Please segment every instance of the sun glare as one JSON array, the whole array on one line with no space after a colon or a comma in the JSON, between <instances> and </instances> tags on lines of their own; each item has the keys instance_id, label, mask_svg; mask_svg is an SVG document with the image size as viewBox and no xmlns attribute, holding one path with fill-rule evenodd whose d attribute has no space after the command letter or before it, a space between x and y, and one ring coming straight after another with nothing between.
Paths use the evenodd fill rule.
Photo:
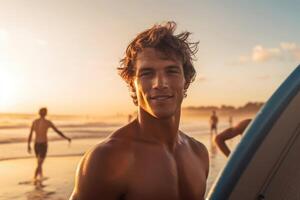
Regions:
<instances>
[{"instance_id":1,"label":"sun glare","mask_svg":"<svg viewBox=\"0 0 300 200\"><path fill-rule=\"evenodd\" d=\"M17 102L18 96L17 98L18 90L18 82L20 81L13 71L7 66L3 65L4 64L0 62L0 112L8 110L11 107L17 103Z\"/></svg>"}]
</instances>

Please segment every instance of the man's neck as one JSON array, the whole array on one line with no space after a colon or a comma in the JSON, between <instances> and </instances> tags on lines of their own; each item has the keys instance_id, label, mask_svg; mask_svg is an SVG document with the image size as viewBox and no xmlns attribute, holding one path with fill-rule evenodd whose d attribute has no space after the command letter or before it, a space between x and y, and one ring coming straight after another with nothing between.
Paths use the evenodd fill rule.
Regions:
<instances>
[{"instance_id":1,"label":"man's neck","mask_svg":"<svg viewBox=\"0 0 300 200\"><path fill-rule=\"evenodd\" d=\"M138 122L139 135L144 139L149 140L165 145L169 150L173 151L177 145L181 142L181 138L179 132L180 113L180 109L172 116L168 118L156 118L145 111L141 108L139 108L138 117L137 124Z\"/></svg>"}]
</instances>

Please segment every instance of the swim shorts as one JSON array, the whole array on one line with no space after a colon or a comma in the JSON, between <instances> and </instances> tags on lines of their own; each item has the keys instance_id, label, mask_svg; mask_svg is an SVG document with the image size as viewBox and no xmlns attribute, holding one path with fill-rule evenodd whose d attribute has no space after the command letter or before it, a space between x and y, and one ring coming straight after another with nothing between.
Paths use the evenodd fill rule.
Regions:
<instances>
[{"instance_id":1,"label":"swim shorts","mask_svg":"<svg viewBox=\"0 0 300 200\"><path fill-rule=\"evenodd\" d=\"M46 158L44 157L46 157L47 149L47 143L35 143L34 146L35 153L36 157Z\"/></svg>"}]
</instances>

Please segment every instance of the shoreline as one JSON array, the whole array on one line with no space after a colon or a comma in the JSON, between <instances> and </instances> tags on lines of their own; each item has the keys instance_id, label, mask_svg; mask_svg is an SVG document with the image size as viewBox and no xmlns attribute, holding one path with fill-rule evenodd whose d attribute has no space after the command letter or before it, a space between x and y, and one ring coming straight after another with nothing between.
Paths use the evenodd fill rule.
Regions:
<instances>
[{"instance_id":1,"label":"shoreline","mask_svg":"<svg viewBox=\"0 0 300 200\"><path fill-rule=\"evenodd\" d=\"M97 135L77 136L73 137L70 145L66 140L58 137L56 138L49 138L48 144L48 148L47 157L64 157L76 155L84 155L85 151L96 144L101 142L111 134L105 135ZM31 154L27 154L27 140L23 140L21 141L0 142L0 149L1 147L0 156L0 162L8 160L13 160L24 159L35 158L34 152L33 148ZM203 132L205 133L188 134L189 136L194 138L202 142L203 140L199 138L205 138L211 135L207 132ZM31 142L31 147L33 147L34 142Z\"/></svg>"},{"instance_id":2,"label":"shoreline","mask_svg":"<svg viewBox=\"0 0 300 200\"><path fill-rule=\"evenodd\" d=\"M48 145L47 157L65 157L78 155L81 156L89 149L95 145L101 142L106 138L104 137L96 137L92 138L87 138L75 139L71 141L73 142L69 144L68 141L64 140L60 140L50 141ZM15 160L35 158L34 150L33 147L33 143L31 143L32 151L30 155L27 151L27 143L25 142L21 142L19 143L14 143L0 144L1 151L0 152L0 162L6 161L9 160Z\"/></svg>"},{"instance_id":3,"label":"shoreline","mask_svg":"<svg viewBox=\"0 0 300 200\"><path fill-rule=\"evenodd\" d=\"M93 135L81 136L73 136L72 138L72 142L73 140L90 139L94 139L101 138L99 139L106 138L108 136L109 136L110 133L106 134L108 135L104 134ZM27 145L27 138L16 138L18 139L13 138L12 139L4 140L0 140L0 146L6 144L15 144L26 143ZM66 140L62 138L57 136L57 137L48 138L48 142L63 141L65 141ZM32 140L31 143L34 143Z\"/></svg>"},{"instance_id":4,"label":"shoreline","mask_svg":"<svg viewBox=\"0 0 300 200\"><path fill-rule=\"evenodd\" d=\"M108 137L111 133L112 135L113 131L109 130L105 131L93 131L92 134L87 131L85 131L83 132L88 134L84 135L78 134L75 133L79 133L78 131L74 131L75 134L70 134L70 136L72 140L91 139L98 139L96 138L102 139ZM23 137L19 138L14 137L7 139L1 139L1 136L0 138L0 146L6 144L12 144L23 143L27 143L28 138L27 137ZM210 134L207 127L204 129L197 133L192 133L186 135L198 137L204 136ZM65 139L55 135L53 137L53 135L48 138L48 142L59 141L64 141ZM188 127L185 127L185 130L180 129L181 131L186 132L193 132L195 131L190 131ZM221 126L221 128L225 128L225 126ZM68 131L64 131L64 132L69 133Z\"/></svg>"},{"instance_id":5,"label":"shoreline","mask_svg":"<svg viewBox=\"0 0 300 200\"><path fill-rule=\"evenodd\" d=\"M46 159L47 158L53 158L68 157L73 157L82 156L85 154L83 153L76 153L72 154L63 154L51 155L47 155ZM25 159L33 159L36 157L34 156L23 156L25 157L20 156L20 157L3 158L0 158L0 163L4 161L20 160Z\"/></svg>"}]
</instances>

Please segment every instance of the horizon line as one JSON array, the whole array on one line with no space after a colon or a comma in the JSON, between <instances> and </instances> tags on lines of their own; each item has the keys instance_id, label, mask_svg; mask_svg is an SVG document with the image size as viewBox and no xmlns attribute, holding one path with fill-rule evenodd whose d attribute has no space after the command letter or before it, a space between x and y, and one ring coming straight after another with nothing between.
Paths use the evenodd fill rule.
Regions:
<instances>
[{"instance_id":1,"label":"horizon line","mask_svg":"<svg viewBox=\"0 0 300 200\"><path fill-rule=\"evenodd\" d=\"M54 116L65 117L84 117L82 116L91 117L107 117L126 116L135 112L137 111L135 110L131 112L112 112L108 114L102 114L102 115L94 113L78 113L74 114L68 113L59 113L49 114L49 116L56 117ZM233 107L236 109L243 107L250 103L264 104L266 102L254 101L249 101L240 106L236 106L227 104L217 105L193 105L181 107L181 109L185 109L196 108L194 109L201 108L215 108L222 109L222 107ZM34 112L29 113L23 112L1 112L0 110L0 115L27 115L31 116L34 115L38 115L38 112L32 113Z\"/></svg>"}]
</instances>

